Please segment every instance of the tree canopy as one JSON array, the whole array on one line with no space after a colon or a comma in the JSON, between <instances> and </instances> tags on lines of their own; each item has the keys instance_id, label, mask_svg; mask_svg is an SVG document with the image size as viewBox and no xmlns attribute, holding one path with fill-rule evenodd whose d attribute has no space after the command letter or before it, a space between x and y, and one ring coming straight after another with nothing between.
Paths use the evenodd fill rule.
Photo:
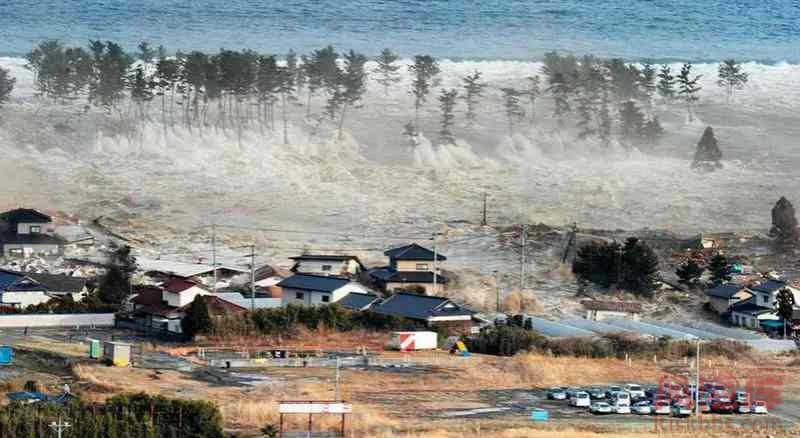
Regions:
<instances>
[{"instance_id":1,"label":"tree canopy","mask_svg":"<svg viewBox=\"0 0 800 438\"><path fill-rule=\"evenodd\" d=\"M798 222L795 210L791 202L783 196L776 203L772 209L771 213L772 219L772 227L770 233L780 239L786 241L790 241L797 240L800 233L798 229Z\"/></svg>"},{"instance_id":2,"label":"tree canopy","mask_svg":"<svg viewBox=\"0 0 800 438\"><path fill-rule=\"evenodd\" d=\"M579 248L572 269L579 280L592 282L603 287L610 287L615 284L618 288L641 294L651 294L654 290L657 277L659 262L655 253L645 242L633 237L626 240L623 246L616 242L608 243L604 242L600 243L593 242Z\"/></svg>"},{"instance_id":3,"label":"tree canopy","mask_svg":"<svg viewBox=\"0 0 800 438\"><path fill-rule=\"evenodd\" d=\"M701 138L698 143L693 162L692 167L701 169L712 170L721 167L722 153L720 149L712 127L708 126L704 131Z\"/></svg>"}]
</instances>

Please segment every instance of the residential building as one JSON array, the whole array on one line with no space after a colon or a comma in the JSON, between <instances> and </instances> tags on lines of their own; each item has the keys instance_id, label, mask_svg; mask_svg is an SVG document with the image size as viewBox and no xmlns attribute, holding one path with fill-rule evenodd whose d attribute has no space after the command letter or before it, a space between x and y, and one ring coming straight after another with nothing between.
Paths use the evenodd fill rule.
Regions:
<instances>
[{"instance_id":1,"label":"residential building","mask_svg":"<svg viewBox=\"0 0 800 438\"><path fill-rule=\"evenodd\" d=\"M356 277L361 272L365 270L364 266L357 257L348 255L320 255L307 254L289 258L294 261L294 265L291 269L292 272L306 274L326 275Z\"/></svg>"},{"instance_id":2,"label":"residential building","mask_svg":"<svg viewBox=\"0 0 800 438\"><path fill-rule=\"evenodd\" d=\"M448 259L444 256L414 243L409 245L388 250L384 253L389 259L389 265L369 270L370 275L380 288L388 292L413 288L419 288L429 295L438 295L444 290L444 286L449 279L441 274L441 263Z\"/></svg>"},{"instance_id":3,"label":"residential building","mask_svg":"<svg viewBox=\"0 0 800 438\"><path fill-rule=\"evenodd\" d=\"M730 320L732 324L757 330L761 329L763 324L768 321L779 321L780 319L775 313L774 309L770 307L765 307L757 304L757 297L755 295L745 300L733 304L730 308Z\"/></svg>"},{"instance_id":4,"label":"residential building","mask_svg":"<svg viewBox=\"0 0 800 438\"><path fill-rule=\"evenodd\" d=\"M139 288L137 295L130 300L132 313L138 324L150 330L165 331L176 334L182 334L181 323L189 307L197 296L204 296L211 317L213 318L228 314L244 314L248 309L242 305L215 295L193 289L197 287L178 283L166 284L164 288L158 287L147 287ZM183 303L179 306L173 305L175 303Z\"/></svg>"},{"instance_id":5,"label":"residential building","mask_svg":"<svg viewBox=\"0 0 800 438\"><path fill-rule=\"evenodd\" d=\"M709 300L708 302L711 310L720 315L727 313L734 304L750 299L754 295L752 291L745 286L733 283L726 283L717 285L705 290L705 293Z\"/></svg>"},{"instance_id":6,"label":"residential building","mask_svg":"<svg viewBox=\"0 0 800 438\"><path fill-rule=\"evenodd\" d=\"M38 282L25 273L4 270L0 270L0 306L5 306L23 309L29 306L48 302L52 299L44 285Z\"/></svg>"},{"instance_id":7,"label":"residential building","mask_svg":"<svg viewBox=\"0 0 800 438\"><path fill-rule=\"evenodd\" d=\"M474 312L453 302L448 298L399 292L380 302L371 306L370 310L377 313L405 318L416 322L421 325L437 328L450 335L469 334L477 331L477 320Z\"/></svg>"},{"instance_id":8,"label":"residential building","mask_svg":"<svg viewBox=\"0 0 800 438\"><path fill-rule=\"evenodd\" d=\"M642 302L636 302L612 301L602 300L584 300L580 302L586 310L585 318L589 320L600 321L610 319L618 319L623 318L638 321L642 312Z\"/></svg>"},{"instance_id":9,"label":"residential building","mask_svg":"<svg viewBox=\"0 0 800 438\"><path fill-rule=\"evenodd\" d=\"M800 290L789 284L789 283L778 280L767 280L755 285L750 288L756 297L758 305L763 307L774 308L777 294L782 289L787 288L793 293L796 303L800 303Z\"/></svg>"},{"instance_id":10,"label":"residential building","mask_svg":"<svg viewBox=\"0 0 800 438\"><path fill-rule=\"evenodd\" d=\"M156 259L151 259L140 257L137 260L138 269L154 280L157 281L167 281L172 278L178 277L208 284L213 284L214 268L210 264L198 263L190 263L177 261ZM249 270L233 266L223 265L217 265L217 280L227 280L237 275L245 274L249 274Z\"/></svg>"},{"instance_id":11,"label":"residential building","mask_svg":"<svg viewBox=\"0 0 800 438\"><path fill-rule=\"evenodd\" d=\"M346 278L322 275L302 274L296 274L276 284L282 289L282 302L284 306L292 304L311 306L334 303L351 293L371 294L370 290L361 284Z\"/></svg>"},{"instance_id":12,"label":"residential building","mask_svg":"<svg viewBox=\"0 0 800 438\"><path fill-rule=\"evenodd\" d=\"M208 295L213 293L206 287L196 282L180 278L172 278L163 285L163 290L162 299L168 306L175 307L182 307L187 305L194 301L195 297L199 295Z\"/></svg>"},{"instance_id":13,"label":"residential building","mask_svg":"<svg viewBox=\"0 0 800 438\"><path fill-rule=\"evenodd\" d=\"M282 289L276 285L293 274L291 271L282 267L271 265L265 265L255 270L254 274L256 287L260 288L272 298L280 299L282 295ZM249 285L249 280L247 282Z\"/></svg>"},{"instance_id":14,"label":"residential building","mask_svg":"<svg viewBox=\"0 0 800 438\"><path fill-rule=\"evenodd\" d=\"M338 301L337 304L347 309L355 311L362 311L369 310L371 306L375 305L381 301L380 297L374 294L350 293Z\"/></svg>"},{"instance_id":15,"label":"residential building","mask_svg":"<svg viewBox=\"0 0 800 438\"><path fill-rule=\"evenodd\" d=\"M17 257L22 258L37 255L54 256L62 253L65 241L55 235L55 227L50 216L33 209L18 208L0 214L0 245L1 249L0 253L4 257Z\"/></svg>"},{"instance_id":16,"label":"residential building","mask_svg":"<svg viewBox=\"0 0 800 438\"><path fill-rule=\"evenodd\" d=\"M47 291L48 295L61 298L68 296L75 302L81 301L88 293L87 282L87 278L76 277L60 274L36 273L26 273L27 276L41 284Z\"/></svg>"}]
</instances>

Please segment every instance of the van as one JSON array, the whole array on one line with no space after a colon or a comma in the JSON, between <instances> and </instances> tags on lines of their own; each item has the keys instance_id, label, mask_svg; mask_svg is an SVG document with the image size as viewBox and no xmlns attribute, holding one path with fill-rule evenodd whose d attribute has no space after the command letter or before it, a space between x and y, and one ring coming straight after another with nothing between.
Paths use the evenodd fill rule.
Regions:
<instances>
[{"instance_id":1,"label":"van","mask_svg":"<svg viewBox=\"0 0 800 438\"><path fill-rule=\"evenodd\" d=\"M625 405L630 406L631 400L630 394L624 391L618 391L613 393L612 394L611 399L612 405Z\"/></svg>"},{"instance_id":2,"label":"van","mask_svg":"<svg viewBox=\"0 0 800 438\"><path fill-rule=\"evenodd\" d=\"M575 392L575 395L571 398L569 402L571 406L580 407L590 407L591 401L589 393L583 391Z\"/></svg>"}]
</instances>

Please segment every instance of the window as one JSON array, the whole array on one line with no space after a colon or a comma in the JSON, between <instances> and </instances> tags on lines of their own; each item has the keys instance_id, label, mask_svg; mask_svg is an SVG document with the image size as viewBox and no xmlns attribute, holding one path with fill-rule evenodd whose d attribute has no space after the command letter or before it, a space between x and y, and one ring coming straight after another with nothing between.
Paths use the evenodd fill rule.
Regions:
<instances>
[{"instance_id":1,"label":"window","mask_svg":"<svg viewBox=\"0 0 800 438\"><path fill-rule=\"evenodd\" d=\"M766 304L767 302L767 297L764 295L760 295L761 300L762 304Z\"/></svg>"},{"instance_id":2,"label":"window","mask_svg":"<svg viewBox=\"0 0 800 438\"><path fill-rule=\"evenodd\" d=\"M323 265L322 264L321 269L324 272L328 272L332 270L332 266L330 265Z\"/></svg>"},{"instance_id":3,"label":"window","mask_svg":"<svg viewBox=\"0 0 800 438\"><path fill-rule=\"evenodd\" d=\"M32 234L40 234L41 232L41 227L39 226L30 226L29 228L29 232Z\"/></svg>"},{"instance_id":4,"label":"window","mask_svg":"<svg viewBox=\"0 0 800 438\"><path fill-rule=\"evenodd\" d=\"M326 295L324 295L321 297L321 301L324 303L329 303L330 301L330 296Z\"/></svg>"},{"instance_id":5,"label":"window","mask_svg":"<svg viewBox=\"0 0 800 438\"><path fill-rule=\"evenodd\" d=\"M416 270L419 271L426 271L429 269L427 263L417 263L416 266Z\"/></svg>"},{"instance_id":6,"label":"window","mask_svg":"<svg viewBox=\"0 0 800 438\"><path fill-rule=\"evenodd\" d=\"M297 300L303 300L304 298L304 293L300 292L297 292L295 295Z\"/></svg>"}]
</instances>

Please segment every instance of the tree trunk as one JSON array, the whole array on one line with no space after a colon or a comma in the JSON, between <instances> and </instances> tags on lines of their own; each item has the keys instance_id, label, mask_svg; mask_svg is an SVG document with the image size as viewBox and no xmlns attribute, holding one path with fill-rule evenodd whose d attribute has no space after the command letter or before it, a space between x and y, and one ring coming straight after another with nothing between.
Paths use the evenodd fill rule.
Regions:
<instances>
[{"instance_id":1,"label":"tree trunk","mask_svg":"<svg viewBox=\"0 0 800 438\"><path fill-rule=\"evenodd\" d=\"M286 102L287 98L285 93L283 93L282 98L282 116L283 120L284 140L284 144L288 145L289 144L288 135L288 124L286 110Z\"/></svg>"},{"instance_id":2,"label":"tree trunk","mask_svg":"<svg viewBox=\"0 0 800 438\"><path fill-rule=\"evenodd\" d=\"M338 140L341 141L342 139L342 132L343 124L348 103L344 102L342 106L339 123L338 124Z\"/></svg>"}]
</instances>

